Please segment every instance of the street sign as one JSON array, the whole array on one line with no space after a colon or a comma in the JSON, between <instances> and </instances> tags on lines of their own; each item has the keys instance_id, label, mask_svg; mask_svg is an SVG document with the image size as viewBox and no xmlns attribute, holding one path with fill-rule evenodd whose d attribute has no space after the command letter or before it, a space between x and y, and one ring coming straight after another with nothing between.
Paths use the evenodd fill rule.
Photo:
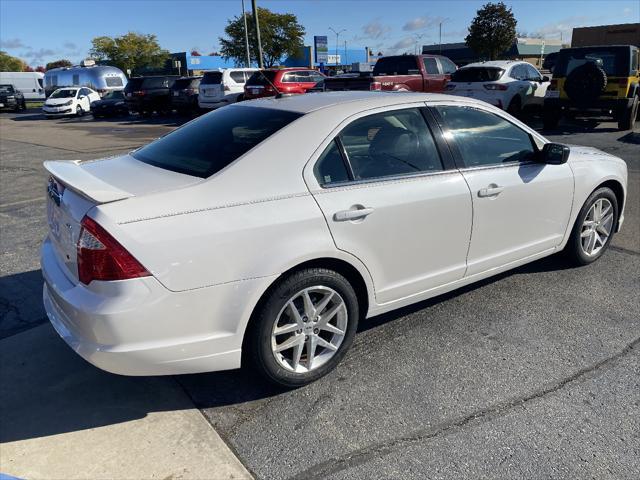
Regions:
<instances>
[{"instance_id":1,"label":"street sign","mask_svg":"<svg viewBox=\"0 0 640 480\"><path fill-rule=\"evenodd\" d=\"M327 36L314 36L314 55L316 63L328 63L328 45Z\"/></svg>"}]
</instances>

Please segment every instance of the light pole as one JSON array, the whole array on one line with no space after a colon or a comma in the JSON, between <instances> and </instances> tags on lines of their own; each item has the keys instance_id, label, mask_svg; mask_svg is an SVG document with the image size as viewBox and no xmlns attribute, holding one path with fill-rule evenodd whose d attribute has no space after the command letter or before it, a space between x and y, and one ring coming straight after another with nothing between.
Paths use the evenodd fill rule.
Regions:
<instances>
[{"instance_id":1,"label":"light pole","mask_svg":"<svg viewBox=\"0 0 640 480\"><path fill-rule=\"evenodd\" d=\"M420 40L426 35L424 34L414 34L415 40L414 54L421 54L422 52L423 51L418 52L418 48Z\"/></svg>"},{"instance_id":2,"label":"light pole","mask_svg":"<svg viewBox=\"0 0 640 480\"><path fill-rule=\"evenodd\" d=\"M252 8L254 19L255 24L257 41L258 45L258 64L260 69L264 68L262 49L260 34L259 22L258 15L258 10L256 4L256 0L252 0Z\"/></svg>"},{"instance_id":3,"label":"light pole","mask_svg":"<svg viewBox=\"0 0 640 480\"><path fill-rule=\"evenodd\" d=\"M251 66L250 55L249 47L248 32L246 15L245 11L244 0L241 0L242 6L242 13L244 24L245 47L246 49L246 62L247 62L246 66L249 67Z\"/></svg>"},{"instance_id":4,"label":"light pole","mask_svg":"<svg viewBox=\"0 0 640 480\"><path fill-rule=\"evenodd\" d=\"M442 51L442 25L450 18L444 18L446 19L442 19L439 23L439 52L441 55Z\"/></svg>"},{"instance_id":5,"label":"light pole","mask_svg":"<svg viewBox=\"0 0 640 480\"><path fill-rule=\"evenodd\" d=\"M338 31L337 31L331 27L329 27L329 30L336 34L336 43L335 56L335 60L336 70L338 66L338 55L339 35L342 33L347 31L346 29L342 29Z\"/></svg>"}]
</instances>

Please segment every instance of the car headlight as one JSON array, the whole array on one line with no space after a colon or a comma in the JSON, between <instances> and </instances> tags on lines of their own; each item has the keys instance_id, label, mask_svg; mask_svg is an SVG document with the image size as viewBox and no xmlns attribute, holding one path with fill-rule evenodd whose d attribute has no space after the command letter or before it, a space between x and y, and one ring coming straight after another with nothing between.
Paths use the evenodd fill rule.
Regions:
<instances>
[{"instance_id":1,"label":"car headlight","mask_svg":"<svg viewBox=\"0 0 640 480\"><path fill-rule=\"evenodd\" d=\"M61 106L68 106L73 104L73 100L68 100L68 101L60 105Z\"/></svg>"},{"instance_id":2,"label":"car headlight","mask_svg":"<svg viewBox=\"0 0 640 480\"><path fill-rule=\"evenodd\" d=\"M10 96L5 97L8 99L6 100L15 100L15 96L12 95Z\"/></svg>"}]
</instances>

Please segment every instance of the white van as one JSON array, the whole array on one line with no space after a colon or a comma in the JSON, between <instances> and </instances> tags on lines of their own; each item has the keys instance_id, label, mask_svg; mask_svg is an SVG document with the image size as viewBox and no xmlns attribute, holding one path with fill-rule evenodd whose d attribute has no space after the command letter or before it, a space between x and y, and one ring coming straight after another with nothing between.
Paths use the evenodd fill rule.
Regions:
<instances>
[{"instance_id":1,"label":"white van","mask_svg":"<svg viewBox=\"0 0 640 480\"><path fill-rule=\"evenodd\" d=\"M220 71L209 71L205 72L199 86L198 104L201 109L213 109L242 100L245 84L248 79L258 69L252 68L230 68Z\"/></svg>"},{"instance_id":2,"label":"white van","mask_svg":"<svg viewBox=\"0 0 640 480\"><path fill-rule=\"evenodd\" d=\"M0 84L8 84L13 85L15 89L23 93L25 100L29 101L38 100L45 100L44 82L43 84L44 74L40 72L0 72Z\"/></svg>"}]
</instances>

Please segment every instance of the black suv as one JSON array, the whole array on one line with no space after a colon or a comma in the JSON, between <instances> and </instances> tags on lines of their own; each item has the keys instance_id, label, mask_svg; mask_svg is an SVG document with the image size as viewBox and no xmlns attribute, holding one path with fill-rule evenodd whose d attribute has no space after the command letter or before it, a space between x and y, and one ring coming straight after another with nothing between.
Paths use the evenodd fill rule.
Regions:
<instances>
[{"instance_id":1,"label":"black suv","mask_svg":"<svg viewBox=\"0 0 640 480\"><path fill-rule=\"evenodd\" d=\"M201 76L195 76L193 77L184 77L177 79L171 88L171 102L173 107L180 113L188 114L198 110L198 98L199 88L202 78Z\"/></svg>"},{"instance_id":2,"label":"black suv","mask_svg":"<svg viewBox=\"0 0 640 480\"><path fill-rule=\"evenodd\" d=\"M163 76L136 77L129 80L124 90L126 103L129 111L136 112L149 117L154 111L158 113L165 114L171 111L171 89L178 76Z\"/></svg>"},{"instance_id":3,"label":"black suv","mask_svg":"<svg viewBox=\"0 0 640 480\"><path fill-rule=\"evenodd\" d=\"M23 93L10 84L2 84L0 87L0 109L10 109L16 112L26 109L25 99L24 98Z\"/></svg>"},{"instance_id":4,"label":"black suv","mask_svg":"<svg viewBox=\"0 0 640 480\"><path fill-rule=\"evenodd\" d=\"M544 98L544 128L555 128L562 115L599 116L608 116L617 121L620 130L633 129L639 111L640 101L640 79L639 62L640 56L638 47L630 45L600 46L568 48L559 51L553 70L553 78Z\"/></svg>"}]
</instances>

